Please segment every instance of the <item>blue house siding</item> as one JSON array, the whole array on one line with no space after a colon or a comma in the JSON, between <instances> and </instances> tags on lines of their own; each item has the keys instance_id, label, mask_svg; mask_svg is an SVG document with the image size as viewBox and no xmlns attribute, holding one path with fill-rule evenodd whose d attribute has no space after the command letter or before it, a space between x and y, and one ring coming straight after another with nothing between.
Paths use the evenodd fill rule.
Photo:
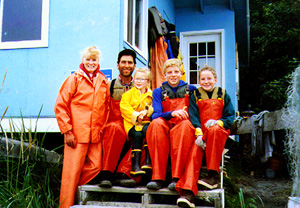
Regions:
<instances>
[{"instance_id":1,"label":"blue house siding","mask_svg":"<svg viewBox=\"0 0 300 208\"><path fill-rule=\"evenodd\" d=\"M1 81L6 68L8 70L3 89L0 94L0 112L4 112L5 106L9 106L6 117L20 117L20 110L25 117L33 117L37 116L42 104L43 108L41 115L43 117L54 117L54 113L53 109L58 91L62 83L72 70L77 70L81 60L81 52L85 47L96 44L102 53L100 63L102 69L107 68L114 69L114 76L117 72L116 71L117 54L120 48L120 16L121 12L120 1L110 1L106 5L97 1L88 1L86 4L78 0L61 3L58 1L50 1L49 34L49 41L48 48L15 49L9 50L0 50L1 76Z\"/></svg>"},{"instance_id":2,"label":"blue house siding","mask_svg":"<svg viewBox=\"0 0 300 208\"><path fill-rule=\"evenodd\" d=\"M196 31L207 30L211 30L224 29L225 35L224 34L225 40L225 87L232 99L233 104L237 104L236 98L236 89L235 54L235 38L234 11L232 11L225 5L220 4L216 5L208 5L204 6L204 13L200 13L200 8L196 7L176 8L176 32L178 36L180 32ZM235 106L237 110L237 105Z\"/></svg>"},{"instance_id":3,"label":"blue house siding","mask_svg":"<svg viewBox=\"0 0 300 208\"><path fill-rule=\"evenodd\" d=\"M149 8L153 6L155 6L161 14L164 19L170 23L175 24L175 5L173 0L167 0L163 1L159 0L149 0Z\"/></svg>"},{"instance_id":4,"label":"blue house siding","mask_svg":"<svg viewBox=\"0 0 300 208\"><path fill-rule=\"evenodd\" d=\"M20 117L22 112L22 117L37 117L41 107L43 107L40 117L54 118L54 105L59 88L71 71L77 70L81 60L81 51L88 46L95 45L99 48L102 54L100 60L101 69L112 69L114 79L118 74L117 63L117 55L120 50L131 47L124 40L124 0L114 1L95 1L67 0L62 3L58 1L50 1L49 18L49 39L48 47L44 48L16 49L10 49L0 50L0 83L4 74L4 72L7 68L7 74L3 88L0 94L0 114L2 115L7 105L9 107L5 117ZM204 6L204 13L202 14L199 7L194 7L176 8L176 4L174 0L148 0L148 7L156 6L163 17L168 22L176 25L176 31L178 38L180 32L224 29L225 45L225 86L233 100L236 104L235 89L236 91L235 72L235 30L234 19L235 13L225 5L221 4ZM137 54L137 67L143 67L147 65L148 57Z\"/></svg>"}]
</instances>

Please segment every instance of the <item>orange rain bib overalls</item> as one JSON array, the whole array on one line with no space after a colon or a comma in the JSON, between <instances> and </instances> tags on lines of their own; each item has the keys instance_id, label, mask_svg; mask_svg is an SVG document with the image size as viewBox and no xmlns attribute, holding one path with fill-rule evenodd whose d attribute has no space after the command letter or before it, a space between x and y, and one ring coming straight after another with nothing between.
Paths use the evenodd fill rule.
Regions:
<instances>
[{"instance_id":1,"label":"orange rain bib overalls","mask_svg":"<svg viewBox=\"0 0 300 208\"><path fill-rule=\"evenodd\" d=\"M153 169L152 176L152 180L165 180L168 163L169 152L170 153L171 163L172 178L179 178L183 175L184 169L189 152L195 140L195 129L189 120L181 120L177 118L173 118L169 120L166 120L160 117L155 119L151 122L149 127L147 131L147 141ZM173 111L175 110L184 109L188 110L189 102L189 97L188 93L178 98L170 99L169 96L163 93L164 99L162 102L163 112Z\"/></svg>"},{"instance_id":2,"label":"orange rain bib overalls","mask_svg":"<svg viewBox=\"0 0 300 208\"><path fill-rule=\"evenodd\" d=\"M183 176L176 185L176 189L180 194L182 189L191 190L193 191L194 195L196 195L198 191L197 183L199 176L203 155L206 154L206 164L208 170L214 170L219 172L219 168L222 157L222 153L227 139L230 133L229 129L227 130L217 124L207 129L204 124L210 119L218 120L222 118L222 114L224 105L224 99L220 96L217 95L218 88L216 87L211 99L209 99L206 92L202 88L198 88L201 95L201 99L196 99L199 111L199 114L201 122L201 128L203 132L203 139L206 143L206 148L204 152L201 148L194 144L190 153L187 163L186 170ZM225 91L223 93L225 96Z\"/></svg>"},{"instance_id":3,"label":"orange rain bib overalls","mask_svg":"<svg viewBox=\"0 0 300 208\"><path fill-rule=\"evenodd\" d=\"M108 171L114 173L122 150L126 140L127 136L126 132L125 131L123 121L123 117L121 116L120 105L120 100L116 100L112 99L114 91L113 89L116 85L118 88L117 83L118 80L112 82L110 88L111 92L110 105L110 112L109 116L108 121L103 132L102 144L103 146L103 169L101 170Z\"/></svg>"}]
</instances>

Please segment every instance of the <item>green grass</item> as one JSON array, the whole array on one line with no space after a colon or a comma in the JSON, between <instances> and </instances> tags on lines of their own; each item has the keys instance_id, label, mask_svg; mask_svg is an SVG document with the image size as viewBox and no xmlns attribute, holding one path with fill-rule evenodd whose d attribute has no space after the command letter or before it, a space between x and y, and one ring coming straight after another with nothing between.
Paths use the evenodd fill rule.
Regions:
<instances>
[{"instance_id":1,"label":"green grass","mask_svg":"<svg viewBox=\"0 0 300 208\"><path fill-rule=\"evenodd\" d=\"M46 161L43 149L29 148L33 146L43 147L43 144L46 134L44 134L41 139L34 129L32 132L30 129L25 130L24 123L22 130L17 133L10 133L8 137L21 141L21 146L19 154L17 157L9 156L9 149L6 147L0 147L0 207L13 208L51 208L58 207L59 188L60 184L61 170L61 164L57 163L49 163ZM8 138L7 132L2 132L2 137ZM30 144L28 148L24 148L23 143L26 142ZM10 132L15 132L11 130L14 128L12 124Z\"/></svg>"}]
</instances>

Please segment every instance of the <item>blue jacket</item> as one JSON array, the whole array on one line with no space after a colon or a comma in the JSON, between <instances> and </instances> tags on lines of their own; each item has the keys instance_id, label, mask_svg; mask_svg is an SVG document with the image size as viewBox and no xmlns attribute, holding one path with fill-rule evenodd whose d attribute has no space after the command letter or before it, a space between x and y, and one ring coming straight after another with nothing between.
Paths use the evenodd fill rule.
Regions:
<instances>
[{"instance_id":1,"label":"blue jacket","mask_svg":"<svg viewBox=\"0 0 300 208\"><path fill-rule=\"evenodd\" d=\"M157 119L155 118L161 117L167 120L169 120L172 118L171 113L174 111L170 111L163 113L162 100L162 91L160 87L153 90L153 98L152 105L154 109L154 111L152 115L152 119ZM170 86L167 81L163 82L162 84L163 84L167 83L171 89L175 92L177 91L178 87L186 84L187 83L182 80L181 79L178 85L178 86L174 87ZM189 88L191 92L191 94L197 89L195 86L191 85L189 85Z\"/></svg>"}]
</instances>

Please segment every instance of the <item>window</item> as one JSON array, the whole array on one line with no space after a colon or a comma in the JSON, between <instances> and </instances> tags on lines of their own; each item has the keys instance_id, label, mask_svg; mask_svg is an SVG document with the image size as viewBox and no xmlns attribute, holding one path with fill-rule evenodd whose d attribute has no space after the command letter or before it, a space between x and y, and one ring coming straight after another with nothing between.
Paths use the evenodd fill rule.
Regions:
<instances>
[{"instance_id":1,"label":"window","mask_svg":"<svg viewBox=\"0 0 300 208\"><path fill-rule=\"evenodd\" d=\"M185 32L181 32L180 35L182 56L184 57L183 62L186 72L187 82L194 85L198 86L199 82L199 70L205 65L211 66L215 69L217 73L218 81L217 85L224 87L225 83L224 76L225 78L224 65L224 59L222 58L224 53L223 41L224 39L222 37L224 33L223 30L218 30L214 31L207 31Z\"/></svg>"},{"instance_id":2,"label":"window","mask_svg":"<svg viewBox=\"0 0 300 208\"><path fill-rule=\"evenodd\" d=\"M211 66L211 67L215 68L216 55L215 52L215 42L199 42L197 43L189 43L189 55L190 77L190 84L198 84L199 80L198 81L199 75L199 70L205 65Z\"/></svg>"},{"instance_id":3,"label":"window","mask_svg":"<svg viewBox=\"0 0 300 208\"><path fill-rule=\"evenodd\" d=\"M126 42L143 55L146 56L147 52L147 39L148 11L148 0L125 0L124 27L124 38Z\"/></svg>"},{"instance_id":4,"label":"window","mask_svg":"<svg viewBox=\"0 0 300 208\"><path fill-rule=\"evenodd\" d=\"M23 48L44 47L48 47L48 36L49 14L49 0L1 0L0 13L0 49Z\"/></svg>"}]
</instances>

